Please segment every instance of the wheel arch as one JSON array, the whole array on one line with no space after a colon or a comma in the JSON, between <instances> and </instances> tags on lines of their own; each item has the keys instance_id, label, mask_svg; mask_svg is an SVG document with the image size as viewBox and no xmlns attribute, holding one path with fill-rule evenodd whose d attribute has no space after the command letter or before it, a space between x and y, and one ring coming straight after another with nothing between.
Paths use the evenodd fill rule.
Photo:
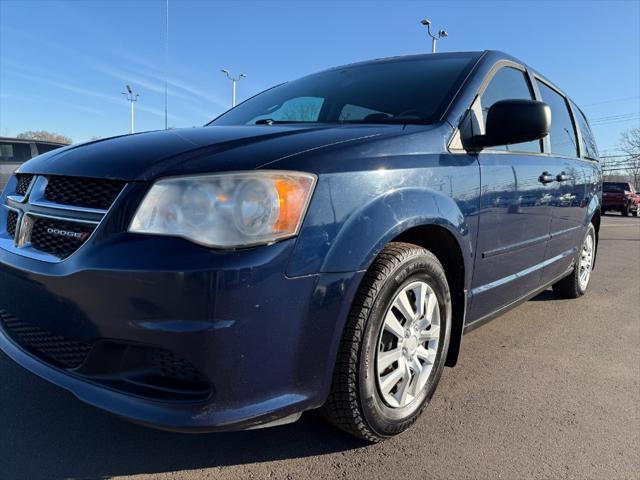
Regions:
<instances>
[{"instance_id":1,"label":"wheel arch","mask_svg":"<svg viewBox=\"0 0 640 480\"><path fill-rule=\"evenodd\" d=\"M590 223L593 224L595 230L596 244L596 248L594 254L593 263L592 268L595 269L597 259L599 239L599 231L600 229L602 212L600 208L596 208L590 219Z\"/></svg>"},{"instance_id":2,"label":"wheel arch","mask_svg":"<svg viewBox=\"0 0 640 480\"><path fill-rule=\"evenodd\" d=\"M590 223L594 225L596 240L596 249L592 268L595 268L597 257L599 238L599 232L601 224L601 218L604 213L604 207L598 195L593 195L588 203L586 211L584 228L586 229Z\"/></svg>"},{"instance_id":3,"label":"wheel arch","mask_svg":"<svg viewBox=\"0 0 640 480\"><path fill-rule=\"evenodd\" d=\"M466 296L465 279L466 271L462 248L453 234L442 226L434 224L425 224L408 229L394 238L392 242L401 242L414 244L431 251L441 263L445 271L451 294L452 312L451 338L446 362L446 366L452 367L456 365L460 349L466 311Z\"/></svg>"},{"instance_id":4,"label":"wheel arch","mask_svg":"<svg viewBox=\"0 0 640 480\"><path fill-rule=\"evenodd\" d=\"M414 187L397 189L379 196L359 209L342 225L322 263L321 273L334 273L348 271L366 271L385 246L394 241L401 241L418 245L431 251L443 265L450 285L452 297L452 321L451 340L446 365L451 367L456 364L460 347L467 305L467 292L472 272L474 231L467 222L467 217L453 198L431 189Z\"/></svg>"}]
</instances>

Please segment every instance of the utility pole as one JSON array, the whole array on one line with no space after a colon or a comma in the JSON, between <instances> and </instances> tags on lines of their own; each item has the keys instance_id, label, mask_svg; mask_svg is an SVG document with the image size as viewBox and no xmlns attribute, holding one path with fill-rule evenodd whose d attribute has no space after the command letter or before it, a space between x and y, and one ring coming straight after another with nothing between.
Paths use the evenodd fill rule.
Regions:
<instances>
[{"instance_id":1,"label":"utility pole","mask_svg":"<svg viewBox=\"0 0 640 480\"><path fill-rule=\"evenodd\" d=\"M432 53L436 53L436 43L438 39L442 39L448 36L448 33L444 30L439 30L437 34L433 35L430 30L431 21L428 19L423 19L420 23L427 28L428 35L432 38Z\"/></svg>"},{"instance_id":2,"label":"utility pole","mask_svg":"<svg viewBox=\"0 0 640 480\"><path fill-rule=\"evenodd\" d=\"M242 78L246 78L246 75L242 73L236 78L232 77L230 73L227 69L222 69L221 72L226 74L227 78L232 81L232 105L231 103L232 108L236 106L236 96L237 84Z\"/></svg>"},{"instance_id":3,"label":"utility pole","mask_svg":"<svg viewBox=\"0 0 640 480\"><path fill-rule=\"evenodd\" d=\"M122 92L122 94L126 96L128 101L130 102L131 110L131 125L130 132L131 134L135 133L135 101L136 103L139 96L140 95L135 93L130 85L126 85L127 92Z\"/></svg>"}]
</instances>

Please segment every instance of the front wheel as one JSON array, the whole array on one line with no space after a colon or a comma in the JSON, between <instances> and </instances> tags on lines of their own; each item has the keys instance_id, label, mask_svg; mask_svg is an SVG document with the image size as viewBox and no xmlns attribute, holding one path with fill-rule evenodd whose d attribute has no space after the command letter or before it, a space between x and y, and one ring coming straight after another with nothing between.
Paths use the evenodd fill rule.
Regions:
<instances>
[{"instance_id":1,"label":"front wheel","mask_svg":"<svg viewBox=\"0 0 640 480\"><path fill-rule=\"evenodd\" d=\"M565 298L577 298L585 294L590 280L596 252L596 237L594 225L590 223L583 241L573 270L571 274L553 285L553 290L556 295Z\"/></svg>"},{"instance_id":2,"label":"front wheel","mask_svg":"<svg viewBox=\"0 0 640 480\"><path fill-rule=\"evenodd\" d=\"M450 336L451 314L451 299L445 273L438 259L429 251L414 245L402 243L391 243L381 252L367 272L357 294L345 328L335 369L331 392L323 410L324 416L341 429L371 442L377 442L402 432L415 422L433 395L444 367Z\"/></svg>"}]
</instances>

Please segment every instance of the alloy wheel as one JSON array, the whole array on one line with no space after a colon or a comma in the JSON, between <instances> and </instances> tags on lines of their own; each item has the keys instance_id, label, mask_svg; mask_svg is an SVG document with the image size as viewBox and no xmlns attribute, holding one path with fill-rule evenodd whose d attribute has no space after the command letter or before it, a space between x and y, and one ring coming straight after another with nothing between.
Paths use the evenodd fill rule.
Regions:
<instances>
[{"instance_id":1,"label":"alloy wheel","mask_svg":"<svg viewBox=\"0 0 640 480\"><path fill-rule=\"evenodd\" d=\"M383 327L380 334L376 356L376 373L378 388L385 403L391 408L401 408L410 404L419 394L426 384L431 374L436 359L440 337L440 310L438 300L433 289L425 281L416 281L402 288L393 300L385 315Z\"/></svg>"},{"instance_id":2,"label":"alloy wheel","mask_svg":"<svg viewBox=\"0 0 640 480\"><path fill-rule=\"evenodd\" d=\"M580 287L583 291L586 290L590 277L593 265L594 246L595 244L593 235L590 232L586 237L583 243L579 263L579 283Z\"/></svg>"}]
</instances>

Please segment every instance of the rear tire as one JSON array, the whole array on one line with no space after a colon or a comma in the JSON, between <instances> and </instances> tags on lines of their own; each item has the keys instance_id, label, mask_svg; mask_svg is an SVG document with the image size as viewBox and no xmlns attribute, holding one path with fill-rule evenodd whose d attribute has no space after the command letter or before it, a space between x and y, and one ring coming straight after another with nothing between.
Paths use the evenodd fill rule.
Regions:
<instances>
[{"instance_id":1,"label":"rear tire","mask_svg":"<svg viewBox=\"0 0 640 480\"><path fill-rule=\"evenodd\" d=\"M629 216L630 208L628 204L621 210L621 212L622 216L627 217Z\"/></svg>"},{"instance_id":2,"label":"rear tire","mask_svg":"<svg viewBox=\"0 0 640 480\"><path fill-rule=\"evenodd\" d=\"M577 298L585 294L589 284L590 279L596 252L596 242L595 227L590 222L576 259L574 268L571 274L553 285L553 290L556 295L562 298Z\"/></svg>"},{"instance_id":3,"label":"rear tire","mask_svg":"<svg viewBox=\"0 0 640 480\"><path fill-rule=\"evenodd\" d=\"M377 442L398 434L410 427L419 417L434 393L443 370L450 340L451 314L450 292L443 267L431 252L415 245L403 243L390 243L379 255L368 270L357 293L346 324L335 368L331 392L322 410L323 415L338 428L370 442Z\"/></svg>"}]
</instances>

